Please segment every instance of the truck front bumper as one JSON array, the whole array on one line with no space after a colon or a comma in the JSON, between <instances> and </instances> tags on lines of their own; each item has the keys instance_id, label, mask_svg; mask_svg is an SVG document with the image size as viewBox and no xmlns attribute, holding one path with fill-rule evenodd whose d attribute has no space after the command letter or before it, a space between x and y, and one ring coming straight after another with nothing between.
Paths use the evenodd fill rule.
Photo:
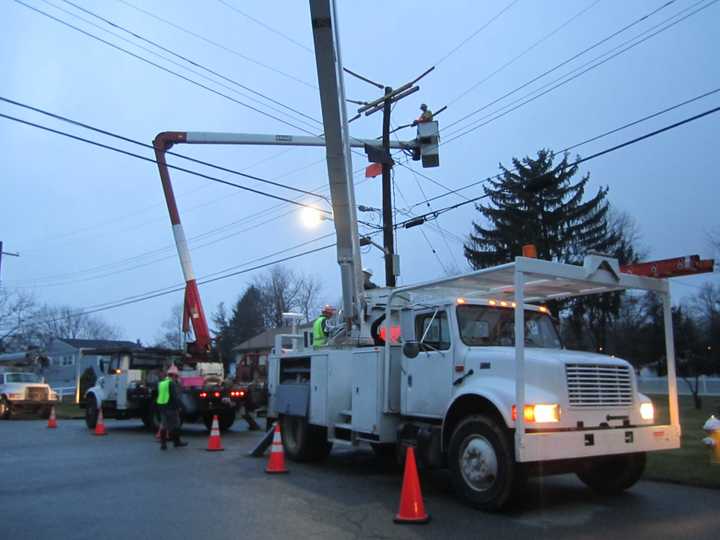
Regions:
<instances>
[{"instance_id":1,"label":"truck front bumper","mask_svg":"<svg viewBox=\"0 0 720 540\"><path fill-rule=\"evenodd\" d=\"M653 426L548 432L525 433L519 441L516 440L516 460L520 462L532 462L571 459L598 456L676 449L680 447L680 430L670 425L658 425Z\"/></svg>"},{"instance_id":2,"label":"truck front bumper","mask_svg":"<svg viewBox=\"0 0 720 540\"><path fill-rule=\"evenodd\" d=\"M8 400L12 407L34 407L51 406L59 403L59 400L13 400Z\"/></svg>"}]
</instances>

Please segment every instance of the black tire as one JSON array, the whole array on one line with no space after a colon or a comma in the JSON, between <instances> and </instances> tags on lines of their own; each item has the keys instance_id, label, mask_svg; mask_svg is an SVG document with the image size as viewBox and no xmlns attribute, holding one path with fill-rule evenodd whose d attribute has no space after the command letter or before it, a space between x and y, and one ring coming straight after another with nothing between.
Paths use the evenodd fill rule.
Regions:
<instances>
[{"instance_id":1,"label":"black tire","mask_svg":"<svg viewBox=\"0 0 720 540\"><path fill-rule=\"evenodd\" d=\"M12 414L12 406L8 399L3 396L0 400L0 419L9 420Z\"/></svg>"},{"instance_id":2,"label":"black tire","mask_svg":"<svg viewBox=\"0 0 720 540\"><path fill-rule=\"evenodd\" d=\"M86 400L85 417L86 424L89 430L94 430L96 426L98 418L98 410L96 398L92 395L88 395Z\"/></svg>"},{"instance_id":3,"label":"black tire","mask_svg":"<svg viewBox=\"0 0 720 540\"><path fill-rule=\"evenodd\" d=\"M154 417L153 418L154 412L154 407L150 407L141 418L142 422L144 426L148 431L152 431L156 432L157 430L156 423Z\"/></svg>"},{"instance_id":4,"label":"black tire","mask_svg":"<svg viewBox=\"0 0 720 540\"><path fill-rule=\"evenodd\" d=\"M379 458L385 460L396 460L397 456L397 445L393 443L369 443L375 455Z\"/></svg>"},{"instance_id":5,"label":"black tire","mask_svg":"<svg viewBox=\"0 0 720 540\"><path fill-rule=\"evenodd\" d=\"M310 425L306 418L291 416L280 416L280 423L284 450L289 459L299 462L315 461L319 461L326 458L329 454L332 448L332 443L327 441L327 432L325 428Z\"/></svg>"},{"instance_id":6,"label":"black tire","mask_svg":"<svg viewBox=\"0 0 720 540\"><path fill-rule=\"evenodd\" d=\"M634 453L600 458L585 469L577 473L578 478L596 492L605 495L617 495L628 489L640 480L644 471L646 463L646 453Z\"/></svg>"},{"instance_id":7,"label":"black tire","mask_svg":"<svg viewBox=\"0 0 720 540\"><path fill-rule=\"evenodd\" d=\"M48 406L40 408L39 412L39 416L43 419L49 419L51 414L51 406Z\"/></svg>"},{"instance_id":8,"label":"black tire","mask_svg":"<svg viewBox=\"0 0 720 540\"><path fill-rule=\"evenodd\" d=\"M481 415L475 415L466 418L457 425L451 437L448 452L448 460L452 483L456 494L473 507L487 511L499 511L508 505L523 484L524 476L522 469L514 460L514 447L510 432L502 425L492 418Z\"/></svg>"},{"instance_id":9,"label":"black tire","mask_svg":"<svg viewBox=\"0 0 720 540\"><path fill-rule=\"evenodd\" d=\"M236 418L236 413L233 409L232 411L226 411L218 414L218 422L220 431L223 432L227 431L233 424ZM213 414L207 414L203 416L203 422L207 430L211 432L213 418Z\"/></svg>"}]
</instances>

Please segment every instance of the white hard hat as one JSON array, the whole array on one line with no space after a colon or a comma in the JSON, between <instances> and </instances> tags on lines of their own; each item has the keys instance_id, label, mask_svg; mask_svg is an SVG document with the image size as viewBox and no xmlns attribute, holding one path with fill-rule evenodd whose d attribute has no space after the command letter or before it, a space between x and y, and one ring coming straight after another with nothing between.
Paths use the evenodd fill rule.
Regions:
<instances>
[{"instance_id":1,"label":"white hard hat","mask_svg":"<svg viewBox=\"0 0 720 540\"><path fill-rule=\"evenodd\" d=\"M177 367L174 364L170 366L167 371L168 375L178 375L179 372Z\"/></svg>"},{"instance_id":2,"label":"white hard hat","mask_svg":"<svg viewBox=\"0 0 720 540\"><path fill-rule=\"evenodd\" d=\"M371 269L367 268L363 268L362 271L362 272L371 276L373 275L373 271Z\"/></svg>"}]
</instances>

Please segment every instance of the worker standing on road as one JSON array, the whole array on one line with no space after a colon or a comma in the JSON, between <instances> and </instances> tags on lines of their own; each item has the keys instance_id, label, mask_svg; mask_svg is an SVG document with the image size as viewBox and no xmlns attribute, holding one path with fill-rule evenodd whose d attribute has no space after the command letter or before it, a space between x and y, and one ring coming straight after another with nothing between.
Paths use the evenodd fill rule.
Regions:
<instances>
[{"instance_id":1,"label":"worker standing on road","mask_svg":"<svg viewBox=\"0 0 720 540\"><path fill-rule=\"evenodd\" d=\"M179 397L180 393L177 380L178 376L178 370L175 365L171 365L167 371L167 375L158 385L158 396L156 402L160 410L161 418L161 449L166 451L168 439L173 441L175 447L183 447L189 444L180 440L180 421L179 417L180 401Z\"/></svg>"},{"instance_id":2,"label":"worker standing on road","mask_svg":"<svg viewBox=\"0 0 720 540\"><path fill-rule=\"evenodd\" d=\"M331 305L326 305L323 309L320 317L316 319L313 325L313 344L314 348L318 348L326 346L329 333L329 328L328 319L335 313L335 309Z\"/></svg>"}]
</instances>

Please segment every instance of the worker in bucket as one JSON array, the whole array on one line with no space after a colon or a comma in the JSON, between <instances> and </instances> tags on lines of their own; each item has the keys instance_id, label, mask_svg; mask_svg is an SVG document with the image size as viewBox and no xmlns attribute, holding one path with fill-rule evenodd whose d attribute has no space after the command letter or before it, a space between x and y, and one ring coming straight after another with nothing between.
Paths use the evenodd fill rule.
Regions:
<instances>
[{"instance_id":1,"label":"worker in bucket","mask_svg":"<svg viewBox=\"0 0 720 540\"><path fill-rule=\"evenodd\" d=\"M362 272L364 280L363 285L364 289L367 290L374 289L378 287L371 279L373 274L372 270L368 268L363 268Z\"/></svg>"},{"instance_id":2,"label":"worker in bucket","mask_svg":"<svg viewBox=\"0 0 720 540\"><path fill-rule=\"evenodd\" d=\"M320 316L314 321L313 328L313 345L316 349L327 345L328 338L331 328L329 324L329 318L333 316L335 312L335 308L327 304L323 309Z\"/></svg>"},{"instance_id":3,"label":"worker in bucket","mask_svg":"<svg viewBox=\"0 0 720 540\"><path fill-rule=\"evenodd\" d=\"M156 402L159 408L161 417L161 429L160 433L161 443L161 450L167 450L167 440L172 440L175 447L184 447L189 443L181 441L180 436L180 420L179 416L180 404L180 391L178 383L178 369L175 365L171 365L167 371L167 375L158 385L158 396Z\"/></svg>"},{"instance_id":4,"label":"worker in bucket","mask_svg":"<svg viewBox=\"0 0 720 540\"><path fill-rule=\"evenodd\" d=\"M432 112L425 103L420 105L421 114L411 125L416 126L417 124L429 122L433 121L433 114Z\"/></svg>"}]
</instances>

